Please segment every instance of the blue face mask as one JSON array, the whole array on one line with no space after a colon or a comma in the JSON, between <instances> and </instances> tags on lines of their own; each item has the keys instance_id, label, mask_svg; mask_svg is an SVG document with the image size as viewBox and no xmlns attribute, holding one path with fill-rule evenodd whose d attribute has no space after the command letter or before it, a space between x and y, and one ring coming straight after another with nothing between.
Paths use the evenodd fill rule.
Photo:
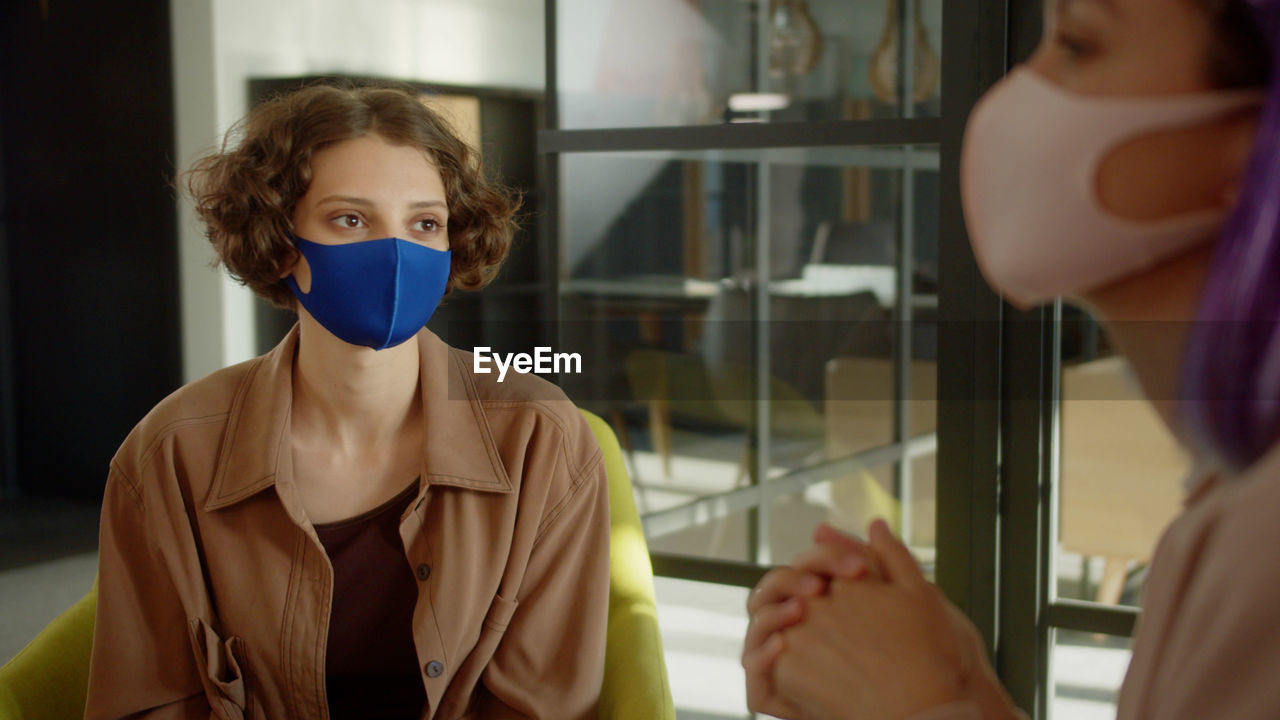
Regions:
<instances>
[{"instance_id":1,"label":"blue face mask","mask_svg":"<svg viewBox=\"0 0 1280 720\"><path fill-rule=\"evenodd\" d=\"M285 280L305 309L328 331L346 342L379 350L399 345L415 335L427 323L443 296L450 272L452 254L394 237L336 245L320 244L295 236L295 244L309 265L311 273L310 293L303 293L291 274Z\"/></svg>"}]
</instances>

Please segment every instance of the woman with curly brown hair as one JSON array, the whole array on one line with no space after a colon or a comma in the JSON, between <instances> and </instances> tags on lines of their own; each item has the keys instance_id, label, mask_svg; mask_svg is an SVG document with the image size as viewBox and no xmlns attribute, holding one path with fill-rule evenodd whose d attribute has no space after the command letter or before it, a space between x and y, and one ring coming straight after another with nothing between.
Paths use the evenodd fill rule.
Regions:
<instances>
[{"instance_id":1,"label":"woman with curly brown hair","mask_svg":"<svg viewBox=\"0 0 1280 720\"><path fill-rule=\"evenodd\" d=\"M86 718L338 718L587 717L593 714L601 686L608 587L608 499L600 451L582 417L557 388L530 375L497 381L471 372L470 354L449 347L424 327L443 294L484 286L508 253L516 204L509 193L485 180L474 152L412 93L392 88L316 86L267 102L247 116L234 143L200 160L188 174L189 188L223 266L259 295L298 312L299 323L272 352L185 386L160 403L130 434L111 463L102 512L97 619Z\"/></svg>"}]
</instances>

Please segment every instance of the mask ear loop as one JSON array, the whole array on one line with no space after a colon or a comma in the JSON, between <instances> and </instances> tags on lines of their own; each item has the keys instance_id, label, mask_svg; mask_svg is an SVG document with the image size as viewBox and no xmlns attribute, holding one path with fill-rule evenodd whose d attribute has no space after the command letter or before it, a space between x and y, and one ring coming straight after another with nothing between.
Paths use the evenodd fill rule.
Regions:
<instances>
[{"instance_id":1,"label":"mask ear loop","mask_svg":"<svg viewBox=\"0 0 1280 720\"><path fill-rule=\"evenodd\" d=\"M1261 92L1250 90L1218 91L1223 97L1209 103L1219 105L1195 117L1157 125L1118 139L1098 151L1089 164L1087 198L1093 210L1109 221L1133 231L1182 232L1199 232L1208 237L1221 226L1230 211L1228 203L1185 211L1177 214L1150 219L1140 219L1125 217L1107 205L1102 198L1100 177L1106 160L1112 154L1129 144L1148 136L1191 128L1210 123L1260 105L1265 99Z\"/></svg>"},{"instance_id":2,"label":"mask ear loop","mask_svg":"<svg viewBox=\"0 0 1280 720\"><path fill-rule=\"evenodd\" d=\"M310 295L310 287L304 293L295 276L298 268L301 263L306 261L305 255L301 251L299 243L302 239L291 232L289 236L294 255L294 262L289 272L282 275L281 279L286 281L286 283L292 286L296 294L301 295ZM310 280L307 284L310 286Z\"/></svg>"},{"instance_id":3,"label":"mask ear loop","mask_svg":"<svg viewBox=\"0 0 1280 720\"><path fill-rule=\"evenodd\" d=\"M301 248L301 242L310 242L294 234L290 234L291 243L292 243L296 259L292 268L288 274L282 277L300 299L311 294L311 277L308 278L308 289L304 292L301 287L295 276L298 267L302 262L306 262L306 257Z\"/></svg>"}]
</instances>

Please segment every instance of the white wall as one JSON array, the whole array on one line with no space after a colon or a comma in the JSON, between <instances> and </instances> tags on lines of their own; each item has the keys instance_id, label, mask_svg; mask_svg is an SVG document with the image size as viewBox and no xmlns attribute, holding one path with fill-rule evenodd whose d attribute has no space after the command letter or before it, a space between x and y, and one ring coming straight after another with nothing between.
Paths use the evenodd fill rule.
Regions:
<instances>
[{"instance_id":1,"label":"white wall","mask_svg":"<svg viewBox=\"0 0 1280 720\"><path fill-rule=\"evenodd\" d=\"M220 142L220 138L247 110L248 78L335 73L458 84L535 89L544 87L544 4L537 0L193 0L171 0L179 164L183 166ZM184 379L189 381L254 355L253 298L249 292L209 265L212 254L186 200L179 207L184 365Z\"/></svg>"},{"instance_id":2,"label":"white wall","mask_svg":"<svg viewBox=\"0 0 1280 720\"><path fill-rule=\"evenodd\" d=\"M216 85L213 34L213 0L175 0L171 5L175 110L176 162L180 169L186 168L194 158L214 143L218 130L216 119ZM222 334L224 323L222 304L226 281L210 265L214 254L203 234L190 203L180 198L178 205L180 292L184 383L202 376L224 365Z\"/></svg>"}]
</instances>

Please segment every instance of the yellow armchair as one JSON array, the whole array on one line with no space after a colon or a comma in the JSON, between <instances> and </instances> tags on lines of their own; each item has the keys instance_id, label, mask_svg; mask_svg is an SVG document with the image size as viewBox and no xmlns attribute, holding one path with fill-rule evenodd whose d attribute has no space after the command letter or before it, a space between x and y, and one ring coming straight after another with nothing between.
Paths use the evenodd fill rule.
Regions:
<instances>
[{"instance_id":1,"label":"yellow armchair","mask_svg":"<svg viewBox=\"0 0 1280 720\"><path fill-rule=\"evenodd\" d=\"M651 563L617 438L607 424L592 413L582 411L604 452L611 505L611 572L605 672L598 716L610 720L674 720L675 713L669 687L658 626ZM0 668L0 720L80 720L84 713L97 593L96 587L51 623L13 659Z\"/></svg>"},{"instance_id":2,"label":"yellow armchair","mask_svg":"<svg viewBox=\"0 0 1280 720\"><path fill-rule=\"evenodd\" d=\"M616 435L604 420L584 409L585 416L603 452L608 477L611 521L610 590L605 668L599 711L599 718L614 720L672 720L676 717L668 681L657 619L652 567L629 477Z\"/></svg>"},{"instance_id":3,"label":"yellow armchair","mask_svg":"<svg viewBox=\"0 0 1280 720\"><path fill-rule=\"evenodd\" d=\"M80 720L84 714L97 594L96 582L87 594L56 618L10 661L0 668L0 720Z\"/></svg>"}]
</instances>

